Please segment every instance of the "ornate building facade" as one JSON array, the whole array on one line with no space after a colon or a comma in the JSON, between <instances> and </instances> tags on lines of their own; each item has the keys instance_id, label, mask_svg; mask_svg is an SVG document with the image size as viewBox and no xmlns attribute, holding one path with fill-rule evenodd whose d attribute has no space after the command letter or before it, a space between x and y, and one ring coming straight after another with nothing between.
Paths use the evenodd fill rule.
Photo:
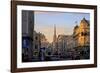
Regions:
<instances>
[{"instance_id":1,"label":"ornate building facade","mask_svg":"<svg viewBox=\"0 0 100 73\"><path fill-rule=\"evenodd\" d=\"M89 21L84 18L81 20L79 27L77 24L74 28L73 37L75 41L75 45L74 49L76 50L76 55L75 53L76 57L75 59L89 59L90 57L90 26Z\"/></svg>"},{"instance_id":2,"label":"ornate building facade","mask_svg":"<svg viewBox=\"0 0 100 73\"><path fill-rule=\"evenodd\" d=\"M74 28L73 37L75 40L76 47L79 46L89 46L90 42L90 26L88 21L84 18L81 20L79 27L77 24Z\"/></svg>"},{"instance_id":3,"label":"ornate building facade","mask_svg":"<svg viewBox=\"0 0 100 73\"><path fill-rule=\"evenodd\" d=\"M33 58L37 60L38 60L40 47L41 47L40 37L39 32L38 34L35 30L33 33L34 33L33 40Z\"/></svg>"},{"instance_id":4,"label":"ornate building facade","mask_svg":"<svg viewBox=\"0 0 100 73\"><path fill-rule=\"evenodd\" d=\"M44 34L40 33L41 32L37 33L36 31L34 31L33 42L33 55L34 61L37 60L35 61L40 60L40 53L45 53L44 54L46 57L47 53L46 51L48 51L49 42L47 40ZM42 49L42 52L41 51Z\"/></svg>"}]
</instances>

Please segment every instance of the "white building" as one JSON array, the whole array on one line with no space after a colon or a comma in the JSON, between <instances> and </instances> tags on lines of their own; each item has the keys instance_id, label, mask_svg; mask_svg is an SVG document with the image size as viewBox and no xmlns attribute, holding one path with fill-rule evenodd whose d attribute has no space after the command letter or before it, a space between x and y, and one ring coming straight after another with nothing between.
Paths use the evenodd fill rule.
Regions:
<instances>
[{"instance_id":1,"label":"white building","mask_svg":"<svg viewBox=\"0 0 100 73\"><path fill-rule=\"evenodd\" d=\"M67 47L67 36L65 35L58 35L57 42L58 53L62 55L64 55L66 51Z\"/></svg>"},{"instance_id":2,"label":"white building","mask_svg":"<svg viewBox=\"0 0 100 73\"><path fill-rule=\"evenodd\" d=\"M75 43L72 35L58 35L57 42L58 53L62 56L66 56L68 51L72 51L75 45Z\"/></svg>"}]
</instances>

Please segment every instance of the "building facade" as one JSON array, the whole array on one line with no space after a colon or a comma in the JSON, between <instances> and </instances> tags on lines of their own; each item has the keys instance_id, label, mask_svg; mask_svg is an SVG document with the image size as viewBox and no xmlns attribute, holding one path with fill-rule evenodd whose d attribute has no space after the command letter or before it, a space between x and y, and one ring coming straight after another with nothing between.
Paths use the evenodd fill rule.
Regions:
<instances>
[{"instance_id":1,"label":"building facade","mask_svg":"<svg viewBox=\"0 0 100 73\"><path fill-rule=\"evenodd\" d=\"M37 60L35 61L39 61L41 57L40 54L43 53L45 57L47 55L47 51L50 49L48 49L49 47L49 43L46 38L45 35L39 32L38 33L35 31L34 30L33 43L33 57L34 61Z\"/></svg>"},{"instance_id":2,"label":"building facade","mask_svg":"<svg viewBox=\"0 0 100 73\"><path fill-rule=\"evenodd\" d=\"M81 20L79 27L77 24L74 28L74 31L73 36L76 42L76 47L79 46L89 46L90 42L90 26L88 21L84 18Z\"/></svg>"},{"instance_id":3,"label":"building facade","mask_svg":"<svg viewBox=\"0 0 100 73\"><path fill-rule=\"evenodd\" d=\"M32 11L22 10L22 59L23 63L25 61L31 61L32 57L33 43L33 34L34 24L34 20L33 22L34 18L34 12Z\"/></svg>"},{"instance_id":4,"label":"building facade","mask_svg":"<svg viewBox=\"0 0 100 73\"><path fill-rule=\"evenodd\" d=\"M65 35L58 35L57 42L58 47L57 45L58 51L58 53L63 56L65 53L67 49L67 36Z\"/></svg>"},{"instance_id":5,"label":"building facade","mask_svg":"<svg viewBox=\"0 0 100 73\"><path fill-rule=\"evenodd\" d=\"M66 39L67 41L66 45L67 43L67 51L69 48L69 50L74 48L75 46L75 41L73 37L73 35L67 35Z\"/></svg>"},{"instance_id":6,"label":"building facade","mask_svg":"<svg viewBox=\"0 0 100 73\"><path fill-rule=\"evenodd\" d=\"M58 35L57 42L57 46L58 44L57 49L58 47L58 54L59 52L60 56L67 57L68 53L68 52L73 51L73 50L75 46L75 44L74 40L73 35Z\"/></svg>"},{"instance_id":7,"label":"building facade","mask_svg":"<svg viewBox=\"0 0 100 73\"><path fill-rule=\"evenodd\" d=\"M74 28L73 37L75 41L75 45L74 49L76 50L77 57L75 58L80 59L89 59L90 57L90 26L89 21L84 18L81 20L79 27L77 24Z\"/></svg>"},{"instance_id":8,"label":"building facade","mask_svg":"<svg viewBox=\"0 0 100 73\"><path fill-rule=\"evenodd\" d=\"M39 53L41 45L40 37L39 32L38 34L35 30L33 33L34 34L33 39L33 58L34 60L38 60L39 58Z\"/></svg>"}]
</instances>

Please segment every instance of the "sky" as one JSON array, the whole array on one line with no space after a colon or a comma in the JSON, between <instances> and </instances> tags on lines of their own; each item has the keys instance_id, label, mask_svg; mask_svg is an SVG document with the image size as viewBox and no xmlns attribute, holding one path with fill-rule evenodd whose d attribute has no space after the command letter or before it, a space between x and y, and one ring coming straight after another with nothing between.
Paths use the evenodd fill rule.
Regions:
<instances>
[{"instance_id":1,"label":"sky","mask_svg":"<svg viewBox=\"0 0 100 73\"><path fill-rule=\"evenodd\" d=\"M36 32L40 32L44 34L45 35L47 40L50 42L54 41L53 40L54 30L54 26L56 26L56 34L57 36L61 34L68 35L72 35L74 27L74 26L78 24L78 26L80 22L85 16L86 20L90 20L90 14L88 13L83 13L69 12L51 12L45 11L47 12L42 11L44 12L40 11L36 11L34 12L35 16L35 27L34 28Z\"/></svg>"}]
</instances>

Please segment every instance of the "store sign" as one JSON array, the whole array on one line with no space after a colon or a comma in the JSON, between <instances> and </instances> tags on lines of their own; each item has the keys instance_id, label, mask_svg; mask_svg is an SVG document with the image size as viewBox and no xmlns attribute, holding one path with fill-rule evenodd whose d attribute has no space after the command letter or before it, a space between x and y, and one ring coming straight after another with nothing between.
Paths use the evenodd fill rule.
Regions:
<instances>
[{"instance_id":1,"label":"store sign","mask_svg":"<svg viewBox=\"0 0 100 73\"><path fill-rule=\"evenodd\" d=\"M29 48L29 40L27 39L22 39L22 48Z\"/></svg>"}]
</instances>

